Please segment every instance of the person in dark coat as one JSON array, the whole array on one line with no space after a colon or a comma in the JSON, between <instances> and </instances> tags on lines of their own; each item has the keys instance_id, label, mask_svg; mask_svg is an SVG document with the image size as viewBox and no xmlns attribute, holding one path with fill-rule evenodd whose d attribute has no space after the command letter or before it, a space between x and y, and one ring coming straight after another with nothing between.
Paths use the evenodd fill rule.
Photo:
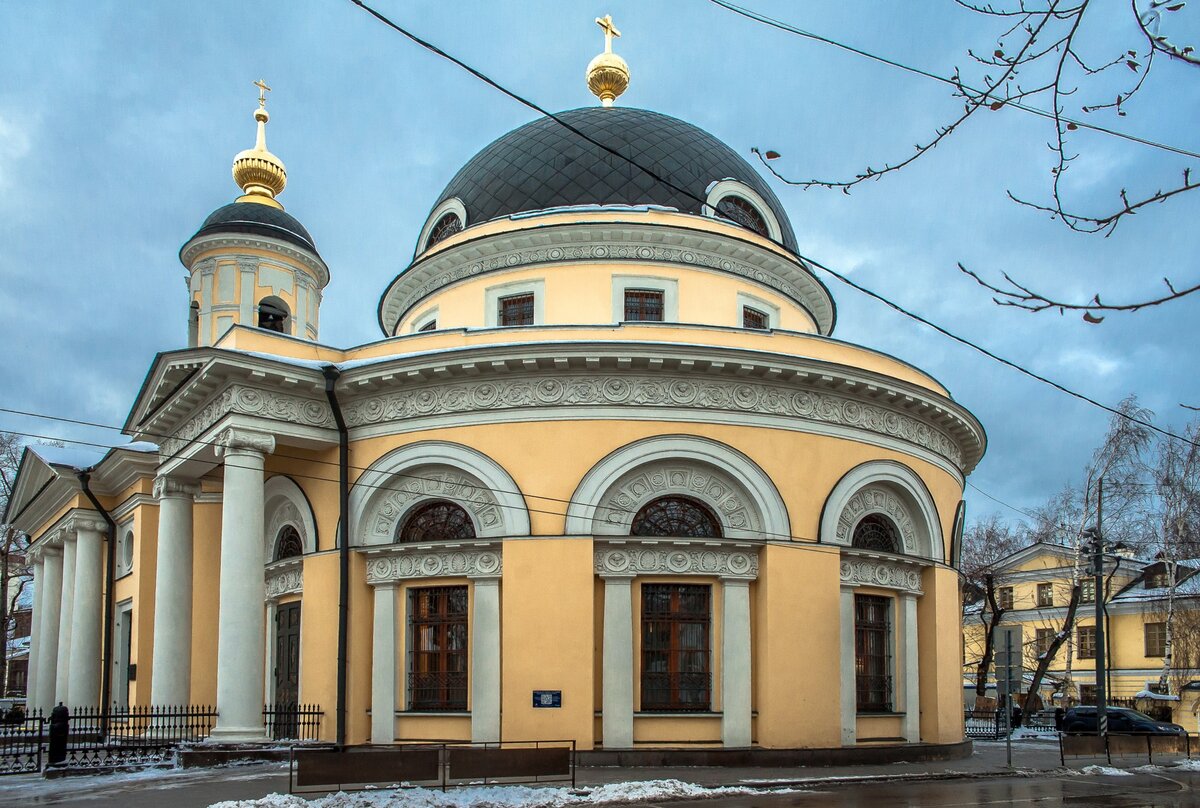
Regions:
<instances>
[{"instance_id":1,"label":"person in dark coat","mask_svg":"<svg viewBox=\"0 0 1200 808\"><path fill-rule=\"evenodd\" d=\"M61 701L51 712L49 726L49 750L48 765L53 766L64 763L66 759L66 750L69 732L69 726L70 716L68 708Z\"/></svg>"}]
</instances>

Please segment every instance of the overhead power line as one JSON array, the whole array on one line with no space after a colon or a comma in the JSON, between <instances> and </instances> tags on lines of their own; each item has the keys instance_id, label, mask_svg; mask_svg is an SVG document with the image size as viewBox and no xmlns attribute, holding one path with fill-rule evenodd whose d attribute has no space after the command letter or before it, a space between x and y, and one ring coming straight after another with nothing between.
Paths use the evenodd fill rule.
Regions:
<instances>
[{"instance_id":1,"label":"overhead power line","mask_svg":"<svg viewBox=\"0 0 1200 808\"><path fill-rule=\"evenodd\" d=\"M712 3L753 21L805 38L825 44L900 70L939 82L957 89L959 85L949 78L865 50L816 33L804 30L783 21L724 0L708 0ZM1058 120L1075 126L1187 157L1200 159L1200 153L1119 131L1082 120L1059 115ZM1004 105L1053 121L1057 118L1052 112L1021 102L1005 100ZM984 95L984 91L962 83L962 87L977 94Z\"/></svg>"}]
</instances>

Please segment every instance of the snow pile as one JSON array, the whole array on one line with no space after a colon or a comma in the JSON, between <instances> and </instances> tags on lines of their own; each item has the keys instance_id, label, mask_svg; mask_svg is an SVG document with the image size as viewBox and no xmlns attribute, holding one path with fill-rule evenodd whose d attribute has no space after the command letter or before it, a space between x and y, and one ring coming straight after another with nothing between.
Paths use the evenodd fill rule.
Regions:
<instances>
[{"instance_id":1,"label":"snow pile","mask_svg":"<svg viewBox=\"0 0 1200 808\"><path fill-rule=\"evenodd\" d=\"M1143 689L1135 694L1134 698L1141 699L1147 699L1165 701L1178 701L1180 700L1178 695L1169 695L1156 693Z\"/></svg>"},{"instance_id":2,"label":"snow pile","mask_svg":"<svg viewBox=\"0 0 1200 808\"><path fill-rule=\"evenodd\" d=\"M1116 768L1107 766L1090 765L1085 767L1081 770L1083 774L1088 775L1117 776L1133 776L1131 772Z\"/></svg>"},{"instance_id":3,"label":"snow pile","mask_svg":"<svg viewBox=\"0 0 1200 808\"><path fill-rule=\"evenodd\" d=\"M511 785L462 787L444 792L422 788L368 791L352 793L336 793L308 800L296 795L273 794L258 800L228 801L213 804L208 808L473 808L557 808L561 806L595 806L669 799L680 800L727 796L741 796L762 793L760 789L744 787L706 787L673 779L610 784L576 789ZM771 793L793 793L793 789L774 789Z\"/></svg>"},{"instance_id":4,"label":"snow pile","mask_svg":"<svg viewBox=\"0 0 1200 808\"><path fill-rule=\"evenodd\" d=\"M1187 760L1182 760L1172 766L1172 769L1178 771L1200 771L1200 759L1185 759Z\"/></svg>"}]
</instances>

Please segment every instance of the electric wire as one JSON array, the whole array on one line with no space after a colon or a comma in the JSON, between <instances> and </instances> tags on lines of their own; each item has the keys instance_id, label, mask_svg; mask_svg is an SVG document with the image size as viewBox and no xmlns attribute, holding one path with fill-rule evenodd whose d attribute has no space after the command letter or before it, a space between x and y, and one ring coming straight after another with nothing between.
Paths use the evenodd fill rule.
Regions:
<instances>
[{"instance_id":1,"label":"electric wire","mask_svg":"<svg viewBox=\"0 0 1200 808\"><path fill-rule=\"evenodd\" d=\"M776 242L778 246L802 264L815 266L846 285L882 303L897 312L945 336L1033 379L1118 417L1134 422L1165 436L1181 440L1200 449L1200 444L1175 434L1152 423L1125 413L1085 394L1074 391L1034 371L1030 370L936 324L924 317L907 309L817 261L803 256L783 244ZM709 202L689 190L681 187L630 157L593 138L536 103L507 88L480 71L399 25L361 0L348 0L384 24L430 52L449 61L510 98L527 107L542 114L582 139L621 159L649 176L706 207Z\"/></svg>"},{"instance_id":2,"label":"electric wire","mask_svg":"<svg viewBox=\"0 0 1200 808\"><path fill-rule=\"evenodd\" d=\"M943 76L865 50L797 27L783 21L724 0L709 0L709 2L756 22L802 37L817 41L889 66L957 88L956 82ZM1057 119L1075 126L1188 157L1200 159L1200 153L1119 131L1082 120L1059 115ZM1018 109L1054 121L1057 117L1049 111L1018 101L1005 101L1004 106ZM962 83L962 87L976 94L983 95L984 91Z\"/></svg>"}]
</instances>

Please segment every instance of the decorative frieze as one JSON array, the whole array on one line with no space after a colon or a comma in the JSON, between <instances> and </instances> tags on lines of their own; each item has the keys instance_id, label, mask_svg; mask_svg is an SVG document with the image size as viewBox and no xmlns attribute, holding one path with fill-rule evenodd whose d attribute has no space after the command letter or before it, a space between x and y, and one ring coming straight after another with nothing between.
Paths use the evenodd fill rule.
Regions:
<instances>
[{"instance_id":1,"label":"decorative frieze","mask_svg":"<svg viewBox=\"0 0 1200 808\"><path fill-rule=\"evenodd\" d=\"M366 567L368 583L373 585L384 584L401 580L443 577L495 578L502 575L502 554L499 548L484 546L467 548L459 547L439 549L398 547L384 554L374 555L368 559Z\"/></svg>"},{"instance_id":2,"label":"decorative frieze","mask_svg":"<svg viewBox=\"0 0 1200 808\"><path fill-rule=\"evenodd\" d=\"M265 594L267 601L286 595L303 593L303 564L300 558L278 562L267 567L265 574Z\"/></svg>"},{"instance_id":3,"label":"decorative frieze","mask_svg":"<svg viewBox=\"0 0 1200 808\"><path fill-rule=\"evenodd\" d=\"M847 503L839 517L836 533L837 543L848 546L852 543L854 526L868 513L882 513L887 515L899 529L902 538L904 553L915 554L917 543L914 522L903 502L890 491L880 486L871 486L856 493Z\"/></svg>"},{"instance_id":4,"label":"decorative frieze","mask_svg":"<svg viewBox=\"0 0 1200 808\"><path fill-rule=\"evenodd\" d=\"M651 498L670 493L687 493L698 497L719 513L723 523L730 528L750 530L758 528L757 521L733 483L714 470L672 465L641 472L622 482L602 507L602 519L610 525L628 525L637 509Z\"/></svg>"},{"instance_id":5,"label":"decorative frieze","mask_svg":"<svg viewBox=\"0 0 1200 808\"><path fill-rule=\"evenodd\" d=\"M840 577L842 586L870 586L901 590L922 595L921 568L882 559L848 557L843 556L840 566Z\"/></svg>"},{"instance_id":6,"label":"decorative frieze","mask_svg":"<svg viewBox=\"0 0 1200 808\"><path fill-rule=\"evenodd\" d=\"M233 384L206 404L194 415L174 430L172 436L163 440L161 444L161 453L168 457L176 455L195 439L199 437L226 415L235 414L254 416L311 427L332 428L336 426L327 402L290 395L274 391Z\"/></svg>"},{"instance_id":7,"label":"decorative frieze","mask_svg":"<svg viewBox=\"0 0 1200 808\"><path fill-rule=\"evenodd\" d=\"M364 521L362 544L386 544L394 541L399 521L416 500L441 498L450 500L469 511L476 522L478 534L492 533L502 525L503 519L498 501L486 485L455 469L434 467L426 467L405 475L388 486L386 493L377 503Z\"/></svg>"},{"instance_id":8,"label":"decorative frieze","mask_svg":"<svg viewBox=\"0 0 1200 808\"><path fill-rule=\"evenodd\" d=\"M597 545L594 554L594 572L601 577L628 577L648 575L698 575L740 579L757 579L759 565L757 552L742 548L716 545L706 542L682 546L673 540L663 544L640 543L636 545Z\"/></svg>"}]
</instances>

